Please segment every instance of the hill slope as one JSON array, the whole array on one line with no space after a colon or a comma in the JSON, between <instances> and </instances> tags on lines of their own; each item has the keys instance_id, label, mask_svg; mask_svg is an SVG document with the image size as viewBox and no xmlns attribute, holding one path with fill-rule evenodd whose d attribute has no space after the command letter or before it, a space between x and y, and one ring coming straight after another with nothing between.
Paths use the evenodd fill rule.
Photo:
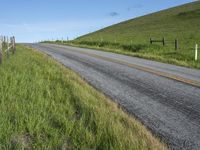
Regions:
<instances>
[{"instance_id":1,"label":"hill slope","mask_svg":"<svg viewBox=\"0 0 200 150\"><path fill-rule=\"evenodd\" d=\"M199 1L162 11L141 17L124 22L118 24L113 26L111 26L88 35L78 38L80 40L90 40L91 38L95 40L101 40L103 37L103 40L112 42L116 41L122 43L130 43L131 39L135 43L141 43L139 44L149 43L149 38L151 37L155 38L160 39L164 37L168 40L173 40L177 37L181 43L180 47L185 47L186 44L188 49L188 41L193 47L195 42L200 41L200 1Z\"/></svg>"},{"instance_id":2,"label":"hill slope","mask_svg":"<svg viewBox=\"0 0 200 150\"><path fill-rule=\"evenodd\" d=\"M190 67L196 68L200 68L200 61L194 61L194 48L196 43L200 45L200 1L195 2L191 3L161 11L156 13L151 14L120 23L103 29L93 33L80 37L70 43L76 45L83 47L89 47L104 50L135 56L146 58L174 64ZM166 45L164 48L161 43L154 43L152 46L150 43L150 37L154 39L161 40L164 36L166 40ZM178 51L175 51L175 39L178 39L179 47Z\"/></svg>"}]
</instances>

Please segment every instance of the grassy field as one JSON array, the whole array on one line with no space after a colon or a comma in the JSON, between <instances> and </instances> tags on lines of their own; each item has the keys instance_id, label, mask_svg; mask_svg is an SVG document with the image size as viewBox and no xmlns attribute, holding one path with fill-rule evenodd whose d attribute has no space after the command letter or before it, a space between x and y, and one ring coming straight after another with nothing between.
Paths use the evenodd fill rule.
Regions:
<instances>
[{"instance_id":1,"label":"grassy field","mask_svg":"<svg viewBox=\"0 0 200 150\"><path fill-rule=\"evenodd\" d=\"M86 82L69 69L67 69L46 55L35 50L18 45L16 54L10 56L9 60L4 60L2 65L0 65L0 134L0 149L86 149L84 150L94 149L133 150L166 149L166 146L160 142L157 138L153 137L149 131L136 120L125 113L113 102L87 84Z\"/></svg>"},{"instance_id":2,"label":"grassy field","mask_svg":"<svg viewBox=\"0 0 200 150\"><path fill-rule=\"evenodd\" d=\"M66 44L70 44L74 46L94 48L113 52L155 60L168 63L189 67L196 68L200 69L200 52L199 55L199 60L195 62L194 60L195 50L195 45L196 43L200 45L200 1L192 3L148 15L134 19L114 25L90 34L77 38L76 40L65 43ZM156 43L152 45L150 43L150 37L157 40L161 40L164 36L166 40L166 45L164 48L161 43ZM179 50L175 52L175 39L178 39L179 43ZM57 43L62 43L58 41Z\"/></svg>"}]
</instances>

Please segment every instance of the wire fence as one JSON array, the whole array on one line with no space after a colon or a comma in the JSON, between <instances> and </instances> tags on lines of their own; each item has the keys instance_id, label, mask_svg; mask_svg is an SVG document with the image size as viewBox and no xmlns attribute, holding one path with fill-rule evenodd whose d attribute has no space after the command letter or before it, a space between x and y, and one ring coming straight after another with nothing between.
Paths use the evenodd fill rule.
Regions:
<instances>
[{"instance_id":1,"label":"wire fence","mask_svg":"<svg viewBox=\"0 0 200 150\"><path fill-rule=\"evenodd\" d=\"M9 59L10 54L15 54L16 50L16 45L15 38L13 35L12 37L0 36L0 63L1 65L4 59L5 54L6 56L6 58Z\"/></svg>"}]
</instances>

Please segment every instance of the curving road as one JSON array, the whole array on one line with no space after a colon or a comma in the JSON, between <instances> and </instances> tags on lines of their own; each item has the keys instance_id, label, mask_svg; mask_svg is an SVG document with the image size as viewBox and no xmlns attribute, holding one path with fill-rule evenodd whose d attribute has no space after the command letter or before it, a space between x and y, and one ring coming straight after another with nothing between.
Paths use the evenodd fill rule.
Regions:
<instances>
[{"instance_id":1,"label":"curving road","mask_svg":"<svg viewBox=\"0 0 200 150\"><path fill-rule=\"evenodd\" d=\"M195 70L157 62L111 53L87 49L65 46L49 44L29 44L29 45L51 56L55 59L79 74L92 85L110 97L128 111L128 112L136 117L156 135L157 135L167 142L171 147L173 149L200 150L200 70Z\"/></svg>"}]
</instances>

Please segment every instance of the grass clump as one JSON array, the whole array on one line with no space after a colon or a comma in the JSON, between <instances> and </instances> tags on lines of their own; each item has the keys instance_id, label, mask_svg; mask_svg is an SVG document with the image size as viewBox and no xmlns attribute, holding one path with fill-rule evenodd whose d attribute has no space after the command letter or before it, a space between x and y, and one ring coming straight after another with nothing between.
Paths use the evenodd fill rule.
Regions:
<instances>
[{"instance_id":1,"label":"grass clump","mask_svg":"<svg viewBox=\"0 0 200 150\"><path fill-rule=\"evenodd\" d=\"M0 149L88 149L107 149L120 150L129 149L134 150L143 149L166 149L165 145L161 143L157 139L153 137L149 131L134 119L122 111L116 104L112 102L102 94L98 92L90 86L82 79L70 70L57 63L49 57L35 50L18 45L16 54L11 56L8 60L4 61L2 65L0 65L0 113Z\"/></svg>"}]
</instances>

